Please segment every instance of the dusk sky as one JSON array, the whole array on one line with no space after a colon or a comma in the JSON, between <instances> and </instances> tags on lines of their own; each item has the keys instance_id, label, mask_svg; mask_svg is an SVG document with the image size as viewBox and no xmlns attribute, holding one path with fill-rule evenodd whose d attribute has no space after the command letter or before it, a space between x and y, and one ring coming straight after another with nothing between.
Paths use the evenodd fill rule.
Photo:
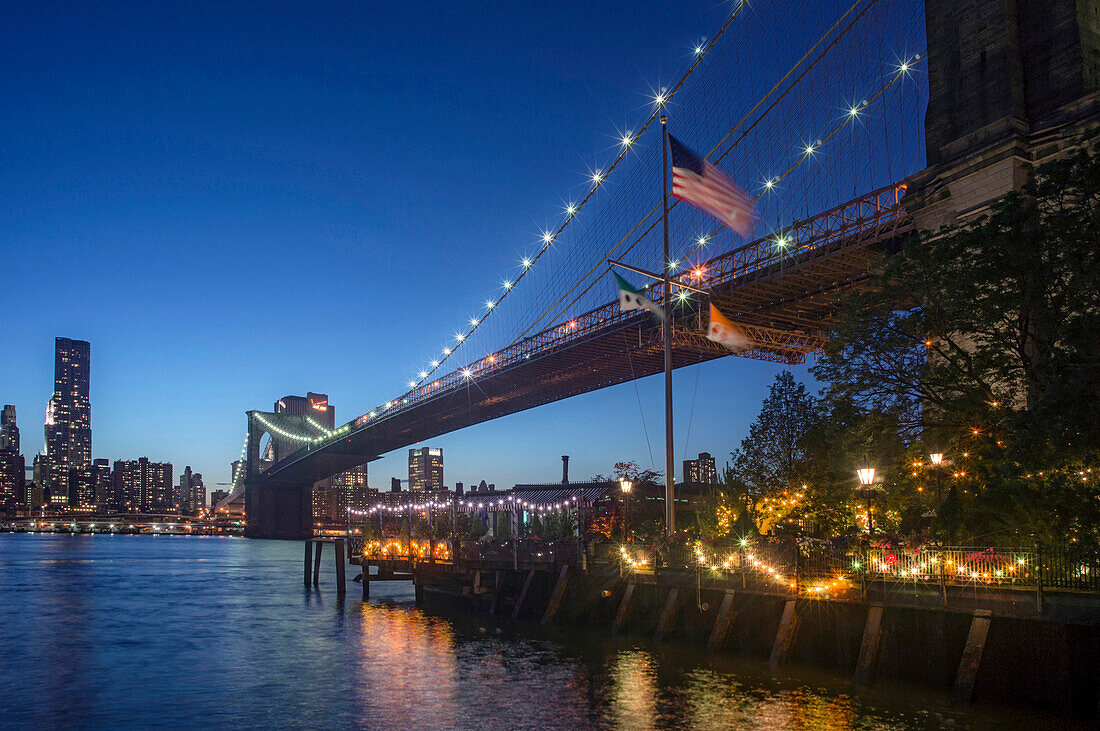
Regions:
<instances>
[{"instance_id":1,"label":"dusk sky","mask_svg":"<svg viewBox=\"0 0 1100 731\"><path fill-rule=\"evenodd\" d=\"M54 336L91 341L93 456L115 460L146 456L203 472L209 489L229 480L229 464L240 452L248 409L268 409L282 395L328 392L339 424L404 391L406 382L469 314L466 307L511 274L550 216L585 183L585 171L615 148L615 131L644 118L652 89L677 78L690 61L693 45L722 25L730 2L671 3L652 0L632 3L263 3L201 3L8 5L0 35L0 244L4 306L0 324L0 403L16 404L27 462L42 445L42 422L52 389ZM560 479L560 454L571 454L573 477L586 478L623 458L663 467L661 380L657 377L568 400L431 440L445 455L445 481L533 482ZM726 358L677 373L677 459L710 450L721 462L744 435L780 365ZM370 485L385 488L391 476L408 476L404 451L370 465Z\"/></svg>"}]
</instances>

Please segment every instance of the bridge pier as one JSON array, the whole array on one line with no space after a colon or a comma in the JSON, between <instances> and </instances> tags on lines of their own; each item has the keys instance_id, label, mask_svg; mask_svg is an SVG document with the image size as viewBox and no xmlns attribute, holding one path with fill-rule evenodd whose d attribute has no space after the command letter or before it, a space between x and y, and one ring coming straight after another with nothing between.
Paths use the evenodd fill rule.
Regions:
<instances>
[{"instance_id":1,"label":"bridge pier","mask_svg":"<svg viewBox=\"0 0 1100 731\"><path fill-rule=\"evenodd\" d=\"M246 537L275 539L304 540L313 537L312 500L312 485L301 487L254 487L251 483L246 486L245 494L247 521L245 532Z\"/></svg>"}]
</instances>

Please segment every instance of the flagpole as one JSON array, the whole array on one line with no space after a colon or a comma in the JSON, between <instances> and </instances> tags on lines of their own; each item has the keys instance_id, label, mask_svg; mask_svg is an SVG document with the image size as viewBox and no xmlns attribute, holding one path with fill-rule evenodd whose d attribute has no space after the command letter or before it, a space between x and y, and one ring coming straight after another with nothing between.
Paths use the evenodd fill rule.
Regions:
<instances>
[{"instance_id":1,"label":"flagpole","mask_svg":"<svg viewBox=\"0 0 1100 731\"><path fill-rule=\"evenodd\" d=\"M663 163L662 167L663 179L662 191L663 205L663 262L664 266L662 288L664 315L663 331L664 349L665 417L665 438L666 484L665 494L666 532L670 537L675 529L675 505L674 500L675 482L673 432L672 359L671 261L669 252L668 195L668 146L667 115L662 115L660 119L662 128L663 148Z\"/></svg>"}]
</instances>

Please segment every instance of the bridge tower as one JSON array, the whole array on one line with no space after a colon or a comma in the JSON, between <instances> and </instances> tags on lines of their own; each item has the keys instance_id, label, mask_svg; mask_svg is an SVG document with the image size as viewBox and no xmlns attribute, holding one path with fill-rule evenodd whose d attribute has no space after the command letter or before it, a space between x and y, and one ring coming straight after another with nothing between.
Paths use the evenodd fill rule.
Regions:
<instances>
[{"instance_id":1,"label":"bridge tower","mask_svg":"<svg viewBox=\"0 0 1100 731\"><path fill-rule=\"evenodd\" d=\"M1060 155L1100 133L1100 8L1095 0L925 0L930 101L926 113L927 168L911 180L906 203L920 229L933 230L980 215L994 201L1025 183L1030 168Z\"/></svg>"},{"instance_id":2,"label":"bridge tower","mask_svg":"<svg viewBox=\"0 0 1100 731\"><path fill-rule=\"evenodd\" d=\"M287 435L310 434L310 426L305 415L294 415L272 412L249 411L244 479L245 510L247 517L245 535L249 537L289 539L304 539L313 536L312 496L313 483L283 484L267 481L261 489L258 477L267 466L288 456L303 446L301 442ZM270 436L269 447L261 453L265 433Z\"/></svg>"}]
</instances>

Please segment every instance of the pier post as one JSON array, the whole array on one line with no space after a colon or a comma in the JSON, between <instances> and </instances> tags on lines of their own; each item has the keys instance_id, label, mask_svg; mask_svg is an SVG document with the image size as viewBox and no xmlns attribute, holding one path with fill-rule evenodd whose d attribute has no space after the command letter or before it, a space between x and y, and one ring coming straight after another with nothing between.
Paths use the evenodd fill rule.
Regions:
<instances>
[{"instance_id":1,"label":"pier post","mask_svg":"<svg viewBox=\"0 0 1100 731\"><path fill-rule=\"evenodd\" d=\"M513 609L511 616L512 620L518 617L536 571L532 569L528 571L521 590Z\"/></svg>"},{"instance_id":2,"label":"pier post","mask_svg":"<svg viewBox=\"0 0 1100 731\"><path fill-rule=\"evenodd\" d=\"M954 702L960 704L969 704L972 695L991 620L991 610L977 610L974 614L963 654L958 669L955 682L953 697Z\"/></svg>"},{"instance_id":3,"label":"pier post","mask_svg":"<svg viewBox=\"0 0 1100 731\"><path fill-rule=\"evenodd\" d=\"M621 601L611 628L611 632L613 635L618 633L621 628L628 618L632 604L631 603L632 597L637 583L633 582L628 583Z\"/></svg>"},{"instance_id":4,"label":"pier post","mask_svg":"<svg viewBox=\"0 0 1100 731\"><path fill-rule=\"evenodd\" d=\"M305 548L304 565L304 584L307 589L310 587L311 581L311 568L310 564L312 556L312 544L311 540L306 540L304 543Z\"/></svg>"},{"instance_id":5,"label":"pier post","mask_svg":"<svg viewBox=\"0 0 1100 731\"><path fill-rule=\"evenodd\" d=\"M733 608L733 602L735 594L733 590L726 590L717 614L714 625L705 649L706 654L713 654L723 648L731 626L736 617L737 612Z\"/></svg>"},{"instance_id":6,"label":"pier post","mask_svg":"<svg viewBox=\"0 0 1100 731\"><path fill-rule=\"evenodd\" d=\"M342 598L346 593L346 581L344 561L345 555L345 547L343 539L337 539L334 545L335 549L336 578L337 588L337 595Z\"/></svg>"},{"instance_id":7,"label":"pier post","mask_svg":"<svg viewBox=\"0 0 1100 731\"><path fill-rule=\"evenodd\" d=\"M794 647L797 637L799 622L794 599L790 599L786 602L769 662L773 668L785 663Z\"/></svg>"},{"instance_id":8,"label":"pier post","mask_svg":"<svg viewBox=\"0 0 1100 731\"><path fill-rule=\"evenodd\" d=\"M543 625L548 624L553 621L563 598L568 581L569 575L569 564L564 564L561 569L560 573L546 609L541 621Z\"/></svg>"},{"instance_id":9,"label":"pier post","mask_svg":"<svg viewBox=\"0 0 1100 731\"><path fill-rule=\"evenodd\" d=\"M670 629L678 607L679 587L673 585L670 590L659 618L658 623L653 639L654 642L659 642L664 634Z\"/></svg>"},{"instance_id":10,"label":"pier post","mask_svg":"<svg viewBox=\"0 0 1100 731\"><path fill-rule=\"evenodd\" d=\"M314 552L314 562L312 583L314 587L318 586L323 543L313 540Z\"/></svg>"},{"instance_id":11,"label":"pier post","mask_svg":"<svg viewBox=\"0 0 1100 731\"><path fill-rule=\"evenodd\" d=\"M365 562L361 564L362 574L362 597L363 601L369 600L370 592L370 566Z\"/></svg>"},{"instance_id":12,"label":"pier post","mask_svg":"<svg viewBox=\"0 0 1100 731\"><path fill-rule=\"evenodd\" d=\"M876 603L869 606L854 680L857 685L864 686L868 685L876 665L880 643L882 618L884 611L884 605Z\"/></svg>"}]
</instances>

